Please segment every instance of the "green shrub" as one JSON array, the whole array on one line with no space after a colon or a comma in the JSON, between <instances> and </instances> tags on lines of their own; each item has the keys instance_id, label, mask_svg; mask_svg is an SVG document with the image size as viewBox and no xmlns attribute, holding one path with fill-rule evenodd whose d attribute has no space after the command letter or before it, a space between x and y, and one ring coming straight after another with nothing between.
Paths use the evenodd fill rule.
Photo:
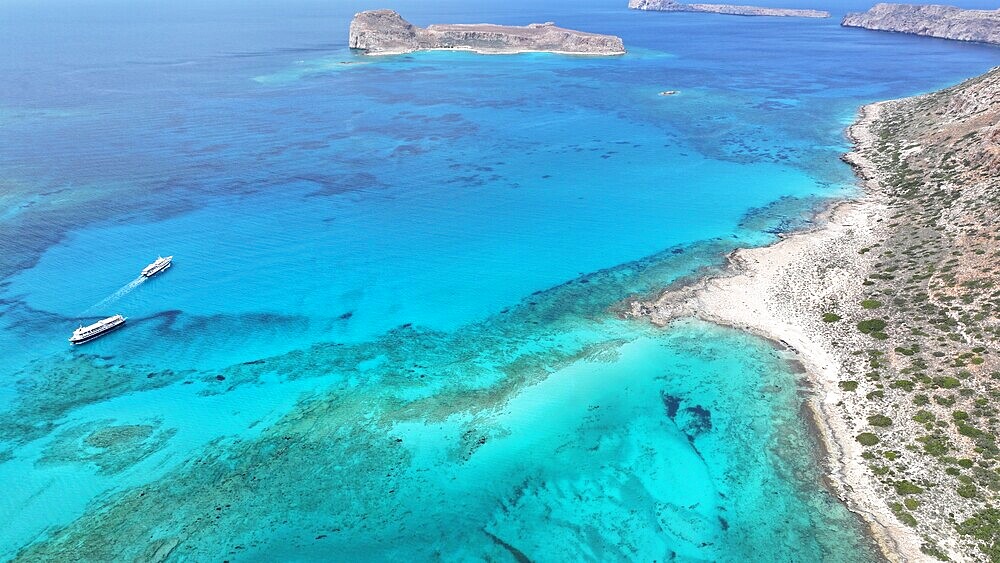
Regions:
<instances>
[{"instance_id":1,"label":"green shrub","mask_svg":"<svg viewBox=\"0 0 1000 563\"><path fill-rule=\"evenodd\" d=\"M987 435L986 433L979 429L973 426L964 423L960 421L957 424L959 433L964 436L966 436L974 439L983 437Z\"/></svg>"},{"instance_id":2,"label":"green shrub","mask_svg":"<svg viewBox=\"0 0 1000 563\"><path fill-rule=\"evenodd\" d=\"M844 391L848 391L852 392L856 390L858 386L858 381L839 381L839 387Z\"/></svg>"},{"instance_id":3,"label":"green shrub","mask_svg":"<svg viewBox=\"0 0 1000 563\"><path fill-rule=\"evenodd\" d=\"M920 494L924 492L923 488L906 480L893 482L893 486L897 494L902 495Z\"/></svg>"},{"instance_id":4,"label":"green shrub","mask_svg":"<svg viewBox=\"0 0 1000 563\"><path fill-rule=\"evenodd\" d=\"M973 484L969 483L963 483L958 486L956 490L959 495L964 498L972 498L976 497L977 493L977 489Z\"/></svg>"},{"instance_id":5,"label":"green shrub","mask_svg":"<svg viewBox=\"0 0 1000 563\"><path fill-rule=\"evenodd\" d=\"M827 312L822 315L822 319L824 322L831 323L841 320L841 317L835 313Z\"/></svg>"},{"instance_id":6,"label":"green shrub","mask_svg":"<svg viewBox=\"0 0 1000 563\"><path fill-rule=\"evenodd\" d=\"M866 299L861 302L861 306L865 309L874 309L878 308L882 306L881 302L874 299Z\"/></svg>"},{"instance_id":7,"label":"green shrub","mask_svg":"<svg viewBox=\"0 0 1000 563\"><path fill-rule=\"evenodd\" d=\"M865 446L873 446L879 443L879 439L875 434L866 432L858 435L856 438L858 442Z\"/></svg>"},{"instance_id":8,"label":"green shrub","mask_svg":"<svg viewBox=\"0 0 1000 563\"><path fill-rule=\"evenodd\" d=\"M915 382L908 380L895 380L891 385L892 388L902 389L907 392L912 392L915 387Z\"/></svg>"},{"instance_id":9,"label":"green shrub","mask_svg":"<svg viewBox=\"0 0 1000 563\"><path fill-rule=\"evenodd\" d=\"M992 508L988 508L977 513L972 517L958 524L956 527L960 534L971 536L993 547L1000 545L1000 509Z\"/></svg>"},{"instance_id":10,"label":"green shrub","mask_svg":"<svg viewBox=\"0 0 1000 563\"><path fill-rule=\"evenodd\" d=\"M921 503L915 499L911 498L905 498L904 503L905 507L909 510L914 510L919 507Z\"/></svg>"},{"instance_id":11,"label":"green shrub","mask_svg":"<svg viewBox=\"0 0 1000 563\"><path fill-rule=\"evenodd\" d=\"M956 401L954 397L950 396L940 395L935 395L934 399L937 404L944 406L949 407L954 405Z\"/></svg>"},{"instance_id":12,"label":"green shrub","mask_svg":"<svg viewBox=\"0 0 1000 563\"><path fill-rule=\"evenodd\" d=\"M865 334L870 334L883 331L887 326L886 320L878 319L869 319L858 322L857 326L860 331Z\"/></svg>"},{"instance_id":13,"label":"green shrub","mask_svg":"<svg viewBox=\"0 0 1000 563\"><path fill-rule=\"evenodd\" d=\"M921 545L921 552L925 554L933 557L940 561L946 562L951 560L948 556L935 545L930 543L925 543Z\"/></svg>"},{"instance_id":14,"label":"green shrub","mask_svg":"<svg viewBox=\"0 0 1000 563\"><path fill-rule=\"evenodd\" d=\"M932 436L928 435L916 439L923 444L924 451L930 455L935 456L940 456L945 454L950 450L946 439L940 436Z\"/></svg>"},{"instance_id":15,"label":"green shrub","mask_svg":"<svg viewBox=\"0 0 1000 563\"><path fill-rule=\"evenodd\" d=\"M909 526L914 527L917 525L916 519L908 512L905 509L900 503L891 503L890 507L894 514L900 521Z\"/></svg>"},{"instance_id":16,"label":"green shrub","mask_svg":"<svg viewBox=\"0 0 1000 563\"><path fill-rule=\"evenodd\" d=\"M892 425L892 421L889 417L882 415L873 415L868 417L868 421L870 425L878 427L887 427Z\"/></svg>"},{"instance_id":17,"label":"green shrub","mask_svg":"<svg viewBox=\"0 0 1000 563\"><path fill-rule=\"evenodd\" d=\"M919 423L923 424L935 420L935 416L931 413L925 410L920 410L913 416L913 420Z\"/></svg>"},{"instance_id":18,"label":"green shrub","mask_svg":"<svg viewBox=\"0 0 1000 563\"><path fill-rule=\"evenodd\" d=\"M940 376L934 378L934 385L940 388L951 389L956 388L960 386L960 382L957 378L949 376Z\"/></svg>"}]
</instances>

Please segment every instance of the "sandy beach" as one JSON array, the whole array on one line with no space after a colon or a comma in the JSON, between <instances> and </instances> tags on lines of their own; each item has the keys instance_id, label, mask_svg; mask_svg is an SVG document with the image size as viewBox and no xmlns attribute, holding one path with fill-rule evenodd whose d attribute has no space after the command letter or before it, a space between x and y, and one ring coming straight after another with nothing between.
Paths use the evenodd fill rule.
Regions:
<instances>
[{"instance_id":1,"label":"sandy beach","mask_svg":"<svg viewBox=\"0 0 1000 563\"><path fill-rule=\"evenodd\" d=\"M861 251L882 239L888 208L880 192L879 169L861 154L875 141L870 128L888 101L862 107L857 121L848 131L856 149L844 158L855 167L865 187L858 199L839 202L817 217L818 227L789 235L769 247L736 250L729 257L725 273L705 278L692 285L668 291L653 303L633 302L631 314L648 317L655 324L666 325L678 318L693 317L744 330L782 344L804 367L816 390L806 403L814 415L828 460L830 484L836 494L870 526L873 538L890 561L912 561L924 559L919 536L896 519L870 477L861 455L862 447L855 439L858 424L864 421L865 412L846 401L839 384L853 368L847 340L865 338L823 321L820 312L829 304L863 300L857 281L870 271L874 257Z\"/></svg>"}]
</instances>

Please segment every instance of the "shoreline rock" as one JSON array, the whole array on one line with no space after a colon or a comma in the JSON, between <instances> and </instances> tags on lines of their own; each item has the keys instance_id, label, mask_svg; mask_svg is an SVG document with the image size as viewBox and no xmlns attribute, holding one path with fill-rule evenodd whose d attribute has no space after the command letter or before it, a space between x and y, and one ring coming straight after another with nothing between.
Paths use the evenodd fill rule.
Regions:
<instances>
[{"instance_id":1,"label":"shoreline rock","mask_svg":"<svg viewBox=\"0 0 1000 563\"><path fill-rule=\"evenodd\" d=\"M794 9L772 8L742 5L720 4L707 4L703 3L689 4L680 3L675 0L629 0L629 9L653 11L712 13L727 15L751 16L786 17L819 18L830 18L830 13L826 11L807 9Z\"/></svg>"},{"instance_id":2,"label":"shoreline rock","mask_svg":"<svg viewBox=\"0 0 1000 563\"><path fill-rule=\"evenodd\" d=\"M841 25L845 27L856 27L870 30L895 32L955 40L1000 45L1000 10L982 10L964 9L943 5L929 5L880 3L863 13L850 13L846 15Z\"/></svg>"},{"instance_id":3,"label":"shoreline rock","mask_svg":"<svg viewBox=\"0 0 1000 563\"><path fill-rule=\"evenodd\" d=\"M357 13L350 25L349 46L370 55L382 55L401 54L426 50L465 50L483 54L510 54L530 52L544 52L562 54L607 56L624 55L626 51L620 37L559 28L552 22L519 26L504 26L489 24L437 24L423 28L415 26L391 10L372 10Z\"/></svg>"}]
</instances>

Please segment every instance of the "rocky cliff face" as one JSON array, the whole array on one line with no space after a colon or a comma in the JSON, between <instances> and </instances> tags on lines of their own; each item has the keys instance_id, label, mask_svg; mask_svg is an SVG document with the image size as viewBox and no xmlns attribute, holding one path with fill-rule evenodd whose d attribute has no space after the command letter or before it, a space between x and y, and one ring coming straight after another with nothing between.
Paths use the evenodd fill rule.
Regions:
<instances>
[{"instance_id":1,"label":"rocky cliff face","mask_svg":"<svg viewBox=\"0 0 1000 563\"><path fill-rule=\"evenodd\" d=\"M857 27L875 30L900 32L948 39L996 44L1000 45L1000 10L970 10L940 5L920 5L880 3L864 13L849 13L842 22L842 26Z\"/></svg>"},{"instance_id":2,"label":"rocky cliff face","mask_svg":"<svg viewBox=\"0 0 1000 563\"><path fill-rule=\"evenodd\" d=\"M487 24L462 24L432 25L425 28L415 27L393 10L373 10L356 14L349 31L349 46L373 55L406 53L420 50L441 49L472 50L476 52L493 54L531 52L548 52L589 55L620 55L626 52L621 38L615 36L595 34L560 28L551 23L533 24L526 26L503 26Z\"/></svg>"},{"instance_id":3,"label":"rocky cliff face","mask_svg":"<svg viewBox=\"0 0 1000 563\"><path fill-rule=\"evenodd\" d=\"M372 10L356 14L350 25L349 32L349 48L371 52L398 53L414 51L421 48L421 39L418 35L418 28L406 21L396 12L389 10Z\"/></svg>"},{"instance_id":4,"label":"rocky cliff face","mask_svg":"<svg viewBox=\"0 0 1000 563\"><path fill-rule=\"evenodd\" d=\"M746 16L767 16L821 18L831 17L829 12L817 10L769 8L752 6L721 4L687 4L679 3L674 0L629 0L630 9L657 11L692 12L711 13Z\"/></svg>"}]
</instances>

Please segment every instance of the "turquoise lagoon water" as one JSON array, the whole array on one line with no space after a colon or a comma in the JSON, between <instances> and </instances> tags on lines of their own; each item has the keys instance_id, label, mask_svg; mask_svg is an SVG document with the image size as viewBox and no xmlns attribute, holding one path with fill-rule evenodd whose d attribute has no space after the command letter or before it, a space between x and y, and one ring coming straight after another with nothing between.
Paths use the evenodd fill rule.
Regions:
<instances>
[{"instance_id":1,"label":"turquoise lagoon water","mask_svg":"<svg viewBox=\"0 0 1000 563\"><path fill-rule=\"evenodd\" d=\"M800 411L804 390L782 353L751 337L693 322L664 331L616 317L621 302L718 263L735 246L766 244L777 232L800 226L817 204L853 191L853 174L837 157L847 148L842 132L860 103L935 89L998 64L996 49L838 28L835 22L631 13L615 2L524 4L399 3L396 7L418 25L439 21L547 22L622 35L631 54L611 59L543 55L489 56L439 52L368 60L346 50L346 27L360 3L302 1L281 5L129 3L6 3L2 8L0 108L0 470L3 557L106 559L160 556L194 560L435 559L871 560L874 556L857 521L823 489L813 443ZM78 323L116 312L129 316L127 328L77 350L64 340ZM175 254L176 267L142 283L136 273L158 254Z\"/></svg>"}]
</instances>

